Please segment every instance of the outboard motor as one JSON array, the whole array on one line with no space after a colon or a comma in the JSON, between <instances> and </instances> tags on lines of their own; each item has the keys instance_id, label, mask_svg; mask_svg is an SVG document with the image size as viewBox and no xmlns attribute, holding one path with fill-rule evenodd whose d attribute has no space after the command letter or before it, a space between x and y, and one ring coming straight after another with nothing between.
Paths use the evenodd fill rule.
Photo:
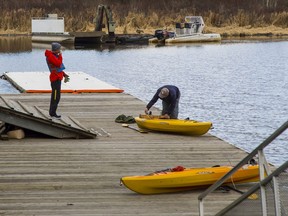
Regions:
<instances>
[{"instance_id":1,"label":"outboard motor","mask_svg":"<svg viewBox=\"0 0 288 216\"><path fill-rule=\"evenodd\" d=\"M175 33L173 32L169 32L166 30L157 30L156 29L155 34L154 36L159 40L163 40L174 37L175 35Z\"/></svg>"},{"instance_id":2,"label":"outboard motor","mask_svg":"<svg viewBox=\"0 0 288 216\"><path fill-rule=\"evenodd\" d=\"M165 39L163 30L156 30L154 35L158 40L162 40Z\"/></svg>"}]
</instances>

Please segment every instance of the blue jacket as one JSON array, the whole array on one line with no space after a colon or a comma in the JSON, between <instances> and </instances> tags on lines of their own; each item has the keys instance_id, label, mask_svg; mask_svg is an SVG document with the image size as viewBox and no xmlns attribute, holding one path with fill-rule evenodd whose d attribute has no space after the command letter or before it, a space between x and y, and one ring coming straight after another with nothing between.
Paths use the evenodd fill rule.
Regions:
<instances>
[{"instance_id":1,"label":"blue jacket","mask_svg":"<svg viewBox=\"0 0 288 216\"><path fill-rule=\"evenodd\" d=\"M180 93L179 88L173 85L165 85L161 87L160 87L155 94L151 100L146 106L148 110L157 102L159 98L169 104L170 104L168 112L168 115L170 115L173 111L175 108L177 100L178 99L180 98ZM159 97L159 94L162 88L167 88L169 91L169 95L163 99Z\"/></svg>"}]
</instances>

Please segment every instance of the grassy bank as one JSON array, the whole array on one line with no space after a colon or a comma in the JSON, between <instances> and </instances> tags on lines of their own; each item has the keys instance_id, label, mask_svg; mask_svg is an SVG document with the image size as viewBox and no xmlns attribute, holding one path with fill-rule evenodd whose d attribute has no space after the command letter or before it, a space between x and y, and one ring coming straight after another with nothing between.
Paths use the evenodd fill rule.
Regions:
<instances>
[{"instance_id":1,"label":"grassy bank","mask_svg":"<svg viewBox=\"0 0 288 216\"><path fill-rule=\"evenodd\" d=\"M127 33L134 34L138 32L153 34L156 29L166 29L173 32L176 22L183 22L186 15L202 15L206 25L205 32L210 32L219 33L226 36L235 36L280 35L288 35L288 0L205 0L201 1L197 0L159 0L154 2L139 0L84 0L80 1L76 0L51 0L47 1L35 0L5 0L0 2L0 34L8 34L31 33L31 17L43 17L50 13L55 13L59 16L65 18L65 31L70 32L86 32L93 31L97 8L99 4L105 4L111 7L113 18L116 23L116 33L119 34Z\"/></svg>"}]
</instances>

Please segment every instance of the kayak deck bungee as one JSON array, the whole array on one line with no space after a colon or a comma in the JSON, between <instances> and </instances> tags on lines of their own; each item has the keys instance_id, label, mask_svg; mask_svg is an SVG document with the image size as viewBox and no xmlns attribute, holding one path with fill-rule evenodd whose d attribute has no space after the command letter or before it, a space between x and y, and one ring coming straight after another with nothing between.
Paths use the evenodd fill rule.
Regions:
<instances>
[{"instance_id":1,"label":"kayak deck bungee","mask_svg":"<svg viewBox=\"0 0 288 216\"><path fill-rule=\"evenodd\" d=\"M213 184L222 177L234 167L230 166L220 166L218 167L190 168L185 168L179 170L167 169L162 171L158 171L147 175L141 176L129 176L121 178L121 183L125 185L129 189L137 193L144 194L153 194L168 193L184 191L200 188L207 187ZM231 183L235 184L254 182L259 181L259 169L258 165L245 165L224 182L227 184Z\"/></svg>"},{"instance_id":2,"label":"kayak deck bungee","mask_svg":"<svg viewBox=\"0 0 288 216\"><path fill-rule=\"evenodd\" d=\"M165 119L161 118L162 116L143 115L139 115L139 117L135 117L135 120L139 128L155 131L170 133L174 133L183 134L189 135L200 136L208 132L209 130L212 126L212 122L202 122L193 120L185 119Z\"/></svg>"}]
</instances>

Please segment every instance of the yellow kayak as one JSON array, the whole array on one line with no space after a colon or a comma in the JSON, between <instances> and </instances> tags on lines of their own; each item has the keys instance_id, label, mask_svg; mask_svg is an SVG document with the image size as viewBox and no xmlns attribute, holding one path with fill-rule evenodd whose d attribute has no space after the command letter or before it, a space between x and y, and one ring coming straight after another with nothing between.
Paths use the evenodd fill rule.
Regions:
<instances>
[{"instance_id":1,"label":"yellow kayak","mask_svg":"<svg viewBox=\"0 0 288 216\"><path fill-rule=\"evenodd\" d=\"M157 118L152 116L151 118L147 115L140 115L140 117L135 117L135 120L139 128L155 131L185 134L190 135L199 136L204 134L208 132L208 130L212 127L212 123L210 122L201 122L193 120L169 119L163 119Z\"/></svg>"},{"instance_id":2,"label":"yellow kayak","mask_svg":"<svg viewBox=\"0 0 288 216\"><path fill-rule=\"evenodd\" d=\"M143 176L129 176L121 178L121 183L125 185L129 189L137 193L144 194L155 194L177 192L206 187L210 186L222 177L234 167L228 166L211 167L199 168L183 168L182 170L178 167L157 172ZM235 173L232 175L233 176L224 183L228 184L231 183L235 184L259 181L259 170L258 165L249 165L245 165Z\"/></svg>"}]
</instances>

